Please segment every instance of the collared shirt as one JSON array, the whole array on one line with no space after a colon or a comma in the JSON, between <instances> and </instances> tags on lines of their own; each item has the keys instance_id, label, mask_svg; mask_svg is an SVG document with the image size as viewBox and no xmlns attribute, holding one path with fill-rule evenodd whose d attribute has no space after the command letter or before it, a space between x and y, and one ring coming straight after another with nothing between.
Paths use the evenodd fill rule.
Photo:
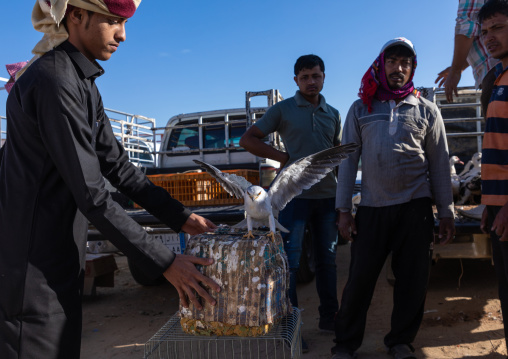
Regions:
<instances>
[{"instance_id":1,"label":"collared shirt","mask_svg":"<svg viewBox=\"0 0 508 359\"><path fill-rule=\"evenodd\" d=\"M352 205L352 195L361 155L362 184L360 206L381 207L405 203L413 199L425 197L434 197L439 217L453 217L453 205L448 153L444 124L437 106L424 98L417 98L412 94L397 104L392 100L383 102L373 99L372 112L368 112L367 106L360 100L355 101L349 110L344 126L343 143L355 142L362 147L342 162L339 168L336 203L336 209L350 209Z\"/></svg>"},{"instance_id":2,"label":"collared shirt","mask_svg":"<svg viewBox=\"0 0 508 359\"><path fill-rule=\"evenodd\" d=\"M472 69L476 87L478 88L486 74L500 61L491 57L490 56L480 37L480 25L477 21L477 16L480 9L485 4L486 0L459 0L459 4L456 21L455 34L463 35L469 38L474 38L472 46L467 57L467 61Z\"/></svg>"},{"instance_id":3,"label":"collared shirt","mask_svg":"<svg viewBox=\"0 0 508 359\"><path fill-rule=\"evenodd\" d=\"M502 71L495 81L491 97L487 111L486 122L483 141L481 174L482 184L482 204L488 205L501 206L505 205L508 201L508 113L507 109L508 101L508 68ZM498 69L502 69L501 65Z\"/></svg>"},{"instance_id":4,"label":"collared shirt","mask_svg":"<svg viewBox=\"0 0 508 359\"><path fill-rule=\"evenodd\" d=\"M288 165L304 157L340 144L341 122L339 112L334 108L326 103L325 99L321 94L319 106L315 107L310 103L297 91L294 97L289 98L272 106L255 125L266 135L276 131L281 135L286 150L289 155ZM322 180L308 190L303 192L298 198L331 198L335 197L336 178L333 171Z\"/></svg>"},{"instance_id":5,"label":"collared shirt","mask_svg":"<svg viewBox=\"0 0 508 359\"><path fill-rule=\"evenodd\" d=\"M105 114L101 97L94 80L104 72L96 62L92 63L67 41L34 62L16 82L7 99L8 132L0 168L0 330L4 335L6 326L13 332L6 337L15 338L24 330L35 330L24 319L29 317L59 325L64 312L77 310L71 317L79 317L81 300L80 295L84 270L88 220L143 270L147 276L157 278L173 262L174 254L161 243L150 236L115 203L106 189L103 176L121 191L178 231L189 215L188 211L164 190L151 184L141 172L129 162L126 152L114 136L109 120ZM15 345L23 340L18 338Z\"/></svg>"}]
</instances>

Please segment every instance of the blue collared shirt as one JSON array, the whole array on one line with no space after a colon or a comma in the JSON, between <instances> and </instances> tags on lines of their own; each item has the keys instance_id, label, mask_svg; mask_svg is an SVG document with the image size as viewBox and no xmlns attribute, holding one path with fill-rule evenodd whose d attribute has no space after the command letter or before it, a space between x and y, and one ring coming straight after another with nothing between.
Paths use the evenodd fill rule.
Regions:
<instances>
[{"instance_id":1,"label":"blue collared shirt","mask_svg":"<svg viewBox=\"0 0 508 359\"><path fill-rule=\"evenodd\" d=\"M321 94L319 106L315 107L310 103L297 91L294 97L289 98L272 106L259 121L255 124L265 135L277 131L283 139L285 148L290 157L287 164L290 164L301 158L340 144L341 122L339 112L334 108L326 103L325 99ZM298 198L335 198L336 178L335 174L331 172L322 180L308 190L303 192Z\"/></svg>"}]
</instances>

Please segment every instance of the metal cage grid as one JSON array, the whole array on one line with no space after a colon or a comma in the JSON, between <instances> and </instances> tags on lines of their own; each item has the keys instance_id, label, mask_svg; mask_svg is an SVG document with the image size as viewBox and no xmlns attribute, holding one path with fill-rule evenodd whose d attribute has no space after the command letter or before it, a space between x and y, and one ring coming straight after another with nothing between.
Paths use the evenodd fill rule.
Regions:
<instances>
[{"instance_id":1,"label":"metal cage grid","mask_svg":"<svg viewBox=\"0 0 508 359\"><path fill-rule=\"evenodd\" d=\"M298 308L293 308L293 312L282 319L280 323L276 324L268 334L256 337L216 336L197 336L183 333L180 323L180 316L178 312L145 344L144 359L200 359L223 358L240 359L281 358L296 359L301 357L301 316Z\"/></svg>"}]
</instances>

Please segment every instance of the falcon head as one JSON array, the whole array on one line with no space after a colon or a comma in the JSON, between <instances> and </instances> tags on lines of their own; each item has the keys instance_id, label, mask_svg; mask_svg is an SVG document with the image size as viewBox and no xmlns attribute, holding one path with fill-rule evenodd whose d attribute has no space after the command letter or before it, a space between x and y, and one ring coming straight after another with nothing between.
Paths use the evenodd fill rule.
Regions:
<instances>
[{"instance_id":1,"label":"falcon head","mask_svg":"<svg viewBox=\"0 0 508 359\"><path fill-rule=\"evenodd\" d=\"M267 193L263 188L259 186L254 185L249 187L246 190L246 197L251 198L249 199L253 202L263 202L267 197Z\"/></svg>"}]
</instances>

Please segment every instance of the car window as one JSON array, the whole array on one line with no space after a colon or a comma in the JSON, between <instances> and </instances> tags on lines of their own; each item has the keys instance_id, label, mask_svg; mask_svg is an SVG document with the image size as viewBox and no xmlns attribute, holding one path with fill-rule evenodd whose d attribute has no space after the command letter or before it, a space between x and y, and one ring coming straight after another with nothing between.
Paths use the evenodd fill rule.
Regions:
<instances>
[{"instance_id":1,"label":"car window","mask_svg":"<svg viewBox=\"0 0 508 359\"><path fill-rule=\"evenodd\" d=\"M244 124L239 123L235 123L230 125L229 142L229 147L240 147L239 144L240 139L242 135L246 132L246 125Z\"/></svg>"},{"instance_id":2,"label":"car window","mask_svg":"<svg viewBox=\"0 0 508 359\"><path fill-rule=\"evenodd\" d=\"M228 147L232 147L238 150L243 150L239 144L241 136L246 132L246 119L244 114L242 115L233 115L229 116L228 137L228 141L226 144L226 136L224 120L224 116L203 118L204 126L202 126L203 144L204 149L215 149L219 150ZM188 125L188 127L173 129L170 136L167 146L168 152L178 148L182 150L194 150L199 149L199 129L196 125L197 119L192 120L179 123L180 126ZM269 140L267 135L266 140Z\"/></svg>"},{"instance_id":3,"label":"car window","mask_svg":"<svg viewBox=\"0 0 508 359\"><path fill-rule=\"evenodd\" d=\"M171 131L171 135L169 140L167 150L171 150L176 147L187 147L191 149L199 149L199 132L198 127L191 127L187 128L181 128L175 129Z\"/></svg>"},{"instance_id":4,"label":"car window","mask_svg":"<svg viewBox=\"0 0 508 359\"><path fill-rule=\"evenodd\" d=\"M221 148L225 147L225 135L224 124L220 125L210 125L204 126L203 130L204 140L204 148Z\"/></svg>"}]
</instances>

